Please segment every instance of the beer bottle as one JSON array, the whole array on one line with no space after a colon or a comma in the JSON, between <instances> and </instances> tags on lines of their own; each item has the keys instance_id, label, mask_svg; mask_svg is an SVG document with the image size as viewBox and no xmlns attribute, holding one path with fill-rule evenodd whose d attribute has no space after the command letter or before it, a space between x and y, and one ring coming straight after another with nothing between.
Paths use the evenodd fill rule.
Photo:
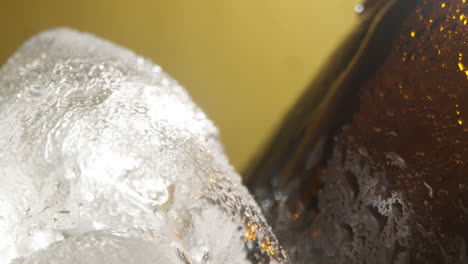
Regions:
<instances>
[{"instance_id":1,"label":"beer bottle","mask_svg":"<svg viewBox=\"0 0 468 264\"><path fill-rule=\"evenodd\" d=\"M412 263L467 263L468 221L468 5L465 0L373 0L357 6L356 11L360 12L361 22L355 30L330 58L323 70L287 115L279 129L263 152L247 171L248 186L256 197L278 237L295 263Z\"/></svg>"}]
</instances>

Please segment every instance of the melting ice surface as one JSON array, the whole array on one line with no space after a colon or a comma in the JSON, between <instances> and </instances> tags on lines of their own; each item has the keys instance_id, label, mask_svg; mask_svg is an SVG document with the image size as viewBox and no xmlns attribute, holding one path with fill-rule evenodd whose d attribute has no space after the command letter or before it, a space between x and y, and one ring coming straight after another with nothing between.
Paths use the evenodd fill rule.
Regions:
<instances>
[{"instance_id":1,"label":"melting ice surface","mask_svg":"<svg viewBox=\"0 0 468 264\"><path fill-rule=\"evenodd\" d=\"M42 33L28 41L0 70L0 263L87 263L289 263L248 191L242 185L239 176L229 164L220 144L216 127L192 101L183 88L156 65L121 47L87 34L65 29L58 29Z\"/></svg>"}]
</instances>

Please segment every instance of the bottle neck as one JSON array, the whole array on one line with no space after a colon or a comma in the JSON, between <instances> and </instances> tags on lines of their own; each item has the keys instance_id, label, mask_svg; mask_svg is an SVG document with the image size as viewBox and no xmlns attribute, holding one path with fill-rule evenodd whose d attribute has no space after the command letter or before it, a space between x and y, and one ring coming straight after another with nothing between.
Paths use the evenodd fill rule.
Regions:
<instances>
[{"instance_id":1,"label":"bottle neck","mask_svg":"<svg viewBox=\"0 0 468 264\"><path fill-rule=\"evenodd\" d=\"M294 178L301 178L304 172L320 166L326 158L327 154L326 150L335 131L350 119L353 112L357 92L367 78L374 72L387 56L395 36L407 15L413 10L418 0L375 0L366 2L361 13L361 22L325 64L325 69L321 71L285 118L277 133L273 137L270 144L244 175L246 175L250 186L267 186L273 184L286 185Z\"/></svg>"}]
</instances>

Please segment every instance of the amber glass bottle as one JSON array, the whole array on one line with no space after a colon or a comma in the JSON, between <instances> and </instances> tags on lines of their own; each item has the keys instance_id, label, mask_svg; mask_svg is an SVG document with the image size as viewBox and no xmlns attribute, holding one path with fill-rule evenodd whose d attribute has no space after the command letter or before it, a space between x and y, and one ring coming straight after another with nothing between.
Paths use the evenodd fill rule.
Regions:
<instances>
[{"instance_id":1,"label":"amber glass bottle","mask_svg":"<svg viewBox=\"0 0 468 264\"><path fill-rule=\"evenodd\" d=\"M362 12L362 23L330 59L329 63L286 117L279 130L265 150L247 171L248 185L257 198L270 222L295 263L379 263L467 263L468 225L468 5L465 0L379 0L366 3Z\"/></svg>"}]
</instances>

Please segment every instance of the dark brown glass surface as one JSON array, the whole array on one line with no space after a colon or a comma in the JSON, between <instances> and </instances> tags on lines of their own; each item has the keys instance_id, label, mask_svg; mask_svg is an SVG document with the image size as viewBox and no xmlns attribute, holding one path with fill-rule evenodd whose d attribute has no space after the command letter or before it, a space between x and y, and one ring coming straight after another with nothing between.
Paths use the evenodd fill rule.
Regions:
<instances>
[{"instance_id":1,"label":"dark brown glass surface","mask_svg":"<svg viewBox=\"0 0 468 264\"><path fill-rule=\"evenodd\" d=\"M468 20L468 5L465 0L442 1L438 0L397 0L393 1L373 1L364 12L362 24L330 60L329 64L287 116L278 132L264 152L248 171L249 184L283 244L297 263L468 263L467 249L468 235Z\"/></svg>"}]
</instances>

